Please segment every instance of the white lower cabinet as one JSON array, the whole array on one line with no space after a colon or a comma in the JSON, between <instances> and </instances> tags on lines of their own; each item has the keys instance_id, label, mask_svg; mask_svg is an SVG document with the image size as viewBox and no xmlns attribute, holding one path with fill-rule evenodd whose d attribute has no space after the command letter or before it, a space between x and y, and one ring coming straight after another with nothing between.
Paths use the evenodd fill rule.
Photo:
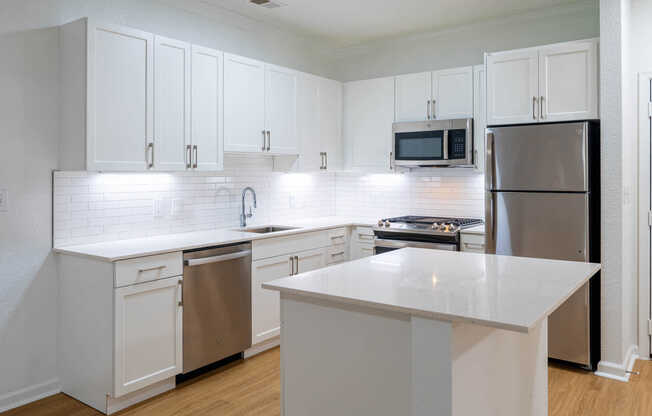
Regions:
<instances>
[{"instance_id":1,"label":"white lower cabinet","mask_svg":"<svg viewBox=\"0 0 652 416\"><path fill-rule=\"evenodd\" d=\"M307 272L325 267L326 266L327 250L322 248L311 250L301 252L296 254L295 257L296 264L295 267L295 272L294 274Z\"/></svg>"},{"instance_id":2,"label":"white lower cabinet","mask_svg":"<svg viewBox=\"0 0 652 416\"><path fill-rule=\"evenodd\" d=\"M372 227L363 227L359 226L354 229L352 233L350 250L351 252L350 256L351 260L354 260L374 255L374 235Z\"/></svg>"},{"instance_id":3,"label":"white lower cabinet","mask_svg":"<svg viewBox=\"0 0 652 416\"><path fill-rule=\"evenodd\" d=\"M292 272L292 255L284 255L260 260L252 262L252 345L258 344L276 336L280 335L280 304L278 292L266 290L261 287L263 283L281 278L290 276Z\"/></svg>"},{"instance_id":4,"label":"white lower cabinet","mask_svg":"<svg viewBox=\"0 0 652 416\"><path fill-rule=\"evenodd\" d=\"M485 234L467 233L461 233L461 239L460 250L466 252L485 253Z\"/></svg>"},{"instance_id":5,"label":"white lower cabinet","mask_svg":"<svg viewBox=\"0 0 652 416\"><path fill-rule=\"evenodd\" d=\"M179 374L182 370L182 331L181 276L169 278L115 289L115 325L114 396L118 397Z\"/></svg>"}]
</instances>

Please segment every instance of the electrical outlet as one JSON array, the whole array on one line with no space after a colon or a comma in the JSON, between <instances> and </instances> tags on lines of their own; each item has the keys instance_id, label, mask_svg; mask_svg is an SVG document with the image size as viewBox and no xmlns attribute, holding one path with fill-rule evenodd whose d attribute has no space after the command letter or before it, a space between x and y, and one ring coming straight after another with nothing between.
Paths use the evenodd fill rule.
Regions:
<instances>
[{"instance_id":1,"label":"electrical outlet","mask_svg":"<svg viewBox=\"0 0 652 416\"><path fill-rule=\"evenodd\" d=\"M0 189L0 212L7 212L8 210L8 190L6 189Z\"/></svg>"}]
</instances>

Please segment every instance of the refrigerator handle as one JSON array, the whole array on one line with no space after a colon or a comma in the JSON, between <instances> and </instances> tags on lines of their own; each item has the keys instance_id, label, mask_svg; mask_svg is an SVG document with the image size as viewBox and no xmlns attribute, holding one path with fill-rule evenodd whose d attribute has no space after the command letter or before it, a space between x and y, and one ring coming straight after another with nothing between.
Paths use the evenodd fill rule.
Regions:
<instances>
[{"instance_id":1,"label":"refrigerator handle","mask_svg":"<svg viewBox=\"0 0 652 416\"><path fill-rule=\"evenodd\" d=\"M485 193L485 248L486 246L485 253L492 254L496 254L495 233L495 225L496 221L495 214L495 208L494 193L488 190Z\"/></svg>"},{"instance_id":2,"label":"refrigerator handle","mask_svg":"<svg viewBox=\"0 0 652 416\"><path fill-rule=\"evenodd\" d=\"M485 164L485 189L490 190L494 188L493 184L494 180L495 170L494 142L494 132L490 129L486 129Z\"/></svg>"}]
</instances>

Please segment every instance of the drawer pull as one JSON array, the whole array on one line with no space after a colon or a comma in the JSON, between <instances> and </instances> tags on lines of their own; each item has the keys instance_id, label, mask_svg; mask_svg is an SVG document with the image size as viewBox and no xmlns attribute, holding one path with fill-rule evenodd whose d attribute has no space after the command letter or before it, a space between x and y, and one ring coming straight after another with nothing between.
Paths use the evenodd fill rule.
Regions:
<instances>
[{"instance_id":1,"label":"drawer pull","mask_svg":"<svg viewBox=\"0 0 652 416\"><path fill-rule=\"evenodd\" d=\"M469 243L465 242L464 245L465 247L473 249L484 249L485 247L485 245L483 244L479 244Z\"/></svg>"},{"instance_id":2,"label":"drawer pull","mask_svg":"<svg viewBox=\"0 0 652 416\"><path fill-rule=\"evenodd\" d=\"M332 253L331 252L331 256L334 257L339 255L343 255L346 253L343 251L338 251L340 252Z\"/></svg>"},{"instance_id":3,"label":"drawer pull","mask_svg":"<svg viewBox=\"0 0 652 416\"><path fill-rule=\"evenodd\" d=\"M359 239L362 240L372 240L373 238L373 236L372 235L364 234L359 233L358 236Z\"/></svg>"},{"instance_id":4,"label":"drawer pull","mask_svg":"<svg viewBox=\"0 0 652 416\"><path fill-rule=\"evenodd\" d=\"M163 270L168 267L165 265L162 265L154 267L141 269L138 270L138 273L143 273L151 271L159 270Z\"/></svg>"}]
</instances>

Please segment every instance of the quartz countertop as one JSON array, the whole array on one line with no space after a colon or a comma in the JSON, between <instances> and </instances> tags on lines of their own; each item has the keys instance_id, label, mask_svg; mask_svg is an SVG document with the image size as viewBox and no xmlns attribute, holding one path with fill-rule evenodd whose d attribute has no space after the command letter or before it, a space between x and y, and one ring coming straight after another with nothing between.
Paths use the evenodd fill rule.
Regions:
<instances>
[{"instance_id":1,"label":"quartz countertop","mask_svg":"<svg viewBox=\"0 0 652 416\"><path fill-rule=\"evenodd\" d=\"M377 309L396 311L423 317L454 322L463 322L527 333L552 312L600 270L601 264L540 259L413 248L406 248L264 283L263 288L278 291L282 293L356 305Z\"/></svg>"},{"instance_id":2,"label":"quartz countertop","mask_svg":"<svg viewBox=\"0 0 652 416\"><path fill-rule=\"evenodd\" d=\"M347 226L371 226L376 223L377 219L363 218L325 217L300 220L271 222L263 224L249 225L250 229L270 225L299 227L295 229L264 234L260 234L241 231L236 227L231 227L227 229L220 229L182 233L106 242L69 246L55 247L53 252L63 254L81 256L98 260L110 262L151 255L161 254L171 252L264 239Z\"/></svg>"}]
</instances>

